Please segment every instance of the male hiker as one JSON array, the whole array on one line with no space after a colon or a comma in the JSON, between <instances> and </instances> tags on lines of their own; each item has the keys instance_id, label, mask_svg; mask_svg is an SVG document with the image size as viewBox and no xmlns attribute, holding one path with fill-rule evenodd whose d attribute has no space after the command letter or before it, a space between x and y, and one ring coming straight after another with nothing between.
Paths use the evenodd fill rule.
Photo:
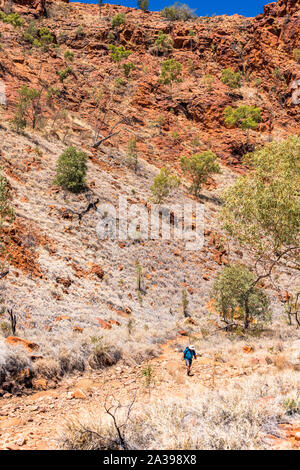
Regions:
<instances>
[{"instance_id":1,"label":"male hiker","mask_svg":"<svg viewBox=\"0 0 300 470\"><path fill-rule=\"evenodd\" d=\"M183 358L185 361L187 369L187 375L190 376L190 372L193 359L193 358L197 359L196 354L195 347L191 345L187 347L186 347L183 353Z\"/></svg>"}]
</instances>

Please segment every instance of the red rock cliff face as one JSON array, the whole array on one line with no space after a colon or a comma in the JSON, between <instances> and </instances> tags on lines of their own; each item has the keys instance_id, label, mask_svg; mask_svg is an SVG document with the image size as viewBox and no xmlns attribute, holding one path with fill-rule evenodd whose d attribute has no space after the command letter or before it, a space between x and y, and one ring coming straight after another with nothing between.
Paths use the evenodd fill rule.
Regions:
<instances>
[{"instance_id":1,"label":"red rock cliff face","mask_svg":"<svg viewBox=\"0 0 300 470\"><path fill-rule=\"evenodd\" d=\"M11 11L21 14L29 14L37 17L41 16L45 14L45 0L11 0L13 1L0 0L0 8L7 12L7 13Z\"/></svg>"},{"instance_id":2,"label":"red rock cliff face","mask_svg":"<svg viewBox=\"0 0 300 470\"><path fill-rule=\"evenodd\" d=\"M46 5L52 4L53 2L52 0L46 1L48 0L13 0L9 1L5 0L0 0L0 8L4 10L11 10L17 13L33 15L35 17L44 16L46 13ZM57 1L61 1L65 3L69 3L69 0L54 0Z\"/></svg>"},{"instance_id":3,"label":"red rock cliff face","mask_svg":"<svg viewBox=\"0 0 300 470\"><path fill-rule=\"evenodd\" d=\"M165 122L159 133L143 140L141 147L145 158L160 165L164 162L178 164L178 159L183 152L190 153L211 147L225 163L239 167L243 153L279 135L283 137L299 131L300 107L293 98L298 92L298 81L300 77L300 64L295 61L293 51L300 48L300 19L299 0L283 0L267 5L263 14L253 18L245 18L238 15L209 18L198 18L194 21L169 23L157 12L145 12L120 6L104 4L99 15L98 6L80 3L64 4L60 1L28 0L15 0L13 8L37 16L46 10L47 14L39 19L39 24L49 28L59 46L43 52L22 39L22 32L5 24L0 55L0 79L5 80L7 92L7 116L12 117L18 95L18 88L24 84L34 87L39 87L39 73L47 86L60 89L60 98L53 98L54 109L65 109L91 127L97 118L97 106L91 89L112 90L117 79L125 80L125 86L119 88L110 105L116 118L131 117L136 132L143 132L151 125L155 130L158 117ZM173 50L170 56L182 64L183 81L173 86L171 98L169 88L160 84L159 77L162 61L167 58L154 53L153 48L160 29L173 41ZM244 104L260 106L263 120L256 131L251 131L248 136L240 129L228 129L224 122L224 110L226 106L236 107ZM124 79L123 69L112 61L108 45L112 42L131 50L130 59L136 66L129 80ZM229 67L242 73L242 88L231 89L221 81L222 70ZM64 56L66 50L73 52L72 73L61 83L57 72L67 68ZM117 141L110 143L126 149L129 136L128 125L121 123ZM112 17L118 13L126 13L126 23L113 31L111 25ZM213 76L213 83L210 87L205 80ZM85 140L87 146L92 146L92 137ZM201 142L197 148L190 143L195 140ZM44 106L46 116L52 114L48 107ZM79 26L85 34L76 33ZM24 16L27 24L31 21Z\"/></svg>"},{"instance_id":4,"label":"red rock cliff face","mask_svg":"<svg viewBox=\"0 0 300 470\"><path fill-rule=\"evenodd\" d=\"M294 13L299 13L300 8L300 4L299 0L278 0L277 2L273 2L269 4L267 4L264 8L264 14L258 16L269 17L282 17L288 14L291 15L296 14Z\"/></svg>"},{"instance_id":5,"label":"red rock cliff face","mask_svg":"<svg viewBox=\"0 0 300 470\"><path fill-rule=\"evenodd\" d=\"M254 23L254 27L263 31L268 31L286 44L284 44L285 50L291 50L300 44L300 0L278 0L277 4L274 2L269 4L264 7L264 13L256 17L256 21Z\"/></svg>"}]
</instances>

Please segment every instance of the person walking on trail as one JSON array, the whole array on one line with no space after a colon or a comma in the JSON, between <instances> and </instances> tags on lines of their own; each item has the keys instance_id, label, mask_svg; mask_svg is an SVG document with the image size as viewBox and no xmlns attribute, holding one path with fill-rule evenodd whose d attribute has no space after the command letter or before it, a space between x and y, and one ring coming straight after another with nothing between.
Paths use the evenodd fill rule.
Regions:
<instances>
[{"instance_id":1,"label":"person walking on trail","mask_svg":"<svg viewBox=\"0 0 300 470\"><path fill-rule=\"evenodd\" d=\"M187 375L189 376L192 374L190 374L192 362L194 358L197 359L195 348L193 345L189 345L191 346L186 347L183 353L183 359L185 360L187 371Z\"/></svg>"}]
</instances>

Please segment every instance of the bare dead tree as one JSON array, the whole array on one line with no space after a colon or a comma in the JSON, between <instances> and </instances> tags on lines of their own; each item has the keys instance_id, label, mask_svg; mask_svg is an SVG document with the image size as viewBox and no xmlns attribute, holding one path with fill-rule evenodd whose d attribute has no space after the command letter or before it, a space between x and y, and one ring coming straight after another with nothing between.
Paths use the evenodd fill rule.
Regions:
<instances>
[{"instance_id":1,"label":"bare dead tree","mask_svg":"<svg viewBox=\"0 0 300 470\"><path fill-rule=\"evenodd\" d=\"M69 208L66 210L79 218L78 219L79 224L80 224L83 216L93 209L96 211L97 210L97 206L100 202L100 198L98 197L93 199L94 193L91 194L90 190L88 188L85 194L85 196L87 200L88 204L86 208L79 212ZM64 196L66 199L66 194Z\"/></svg>"},{"instance_id":2,"label":"bare dead tree","mask_svg":"<svg viewBox=\"0 0 300 470\"><path fill-rule=\"evenodd\" d=\"M116 130L119 125L128 120L128 118L124 117L120 117L118 113L114 110L113 105L114 99L115 89L111 89L105 84L103 91L99 92L95 98L97 105L96 117L95 121L94 132L94 141L93 148L98 148L103 142L120 133L120 131ZM118 120L114 124L110 124L111 121L114 120L112 115L118 116ZM106 132L106 136L101 133L104 129Z\"/></svg>"},{"instance_id":3,"label":"bare dead tree","mask_svg":"<svg viewBox=\"0 0 300 470\"><path fill-rule=\"evenodd\" d=\"M86 209L85 209L79 213L77 213L79 222L80 225L82 217L92 209L97 210L97 206L100 200L98 197L96 200L89 203Z\"/></svg>"},{"instance_id":4,"label":"bare dead tree","mask_svg":"<svg viewBox=\"0 0 300 470\"><path fill-rule=\"evenodd\" d=\"M105 86L104 92L100 92L95 98L97 103L97 112L95 129L94 134L94 144L99 140L99 136L101 129L108 127L106 122L108 114L114 110L112 106L114 91L108 90Z\"/></svg>"},{"instance_id":5,"label":"bare dead tree","mask_svg":"<svg viewBox=\"0 0 300 470\"><path fill-rule=\"evenodd\" d=\"M117 127L118 126L123 123L126 122L126 118L122 118L116 123L112 126L108 132L108 135L104 137L104 136L99 140L98 140L93 144L93 148L98 148L103 142L120 133L120 131L114 131ZM100 136L100 132L98 135Z\"/></svg>"},{"instance_id":6,"label":"bare dead tree","mask_svg":"<svg viewBox=\"0 0 300 470\"><path fill-rule=\"evenodd\" d=\"M1 273L0 274L0 279L3 279L8 273L9 275L9 270L7 270Z\"/></svg>"},{"instance_id":7,"label":"bare dead tree","mask_svg":"<svg viewBox=\"0 0 300 470\"><path fill-rule=\"evenodd\" d=\"M12 335L14 336L16 335L16 331L17 319L15 314L14 314L12 309L7 309L7 312L9 316L10 320Z\"/></svg>"},{"instance_id":8,"label":"bare dead tree","mask_svg":"<svg viewBox=\"0 0 300 470\"><path fill-rule=\"evenodd\" d=\"M116 404L108 406L107 401L107 396L104 405L105 412L111 417L117 437L115 438L110 437L106 437L97 432L87 428L83 427L81 432L96 436L102 440L100 441L107 442L106 446L110 449L135 450L138 450L132 446L127 442L126 433L126 428L130 420L130 416L132 412L136 399L136 393L130 403L126 405L122 405L119 399ZM117 415L122 408L127 408L123 422L120 422Z\"/></svg>"}]
</instances>

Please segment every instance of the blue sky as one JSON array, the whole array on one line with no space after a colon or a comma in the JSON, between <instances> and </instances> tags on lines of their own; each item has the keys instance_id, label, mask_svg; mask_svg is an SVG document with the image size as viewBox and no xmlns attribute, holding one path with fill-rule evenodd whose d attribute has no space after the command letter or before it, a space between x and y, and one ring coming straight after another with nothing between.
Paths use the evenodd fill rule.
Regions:
<instances>
[{"instance_id":1,"label":"blue sky","mask_svg":"<svg viewBox=\"0 0 300 470\"><path fill-rule=\"evenodd\" d=\"M182 3L187 3L191 8L196 9L197 16L202 16L214 14L214 13L218 15L223 14L231 15L235 13L250 17L263 12L263 6L273 0L247 0L243 2L236 0L210 0L208 3L197 0L189 0L185 1L183 0ZM175 0L161 0L163 1L155 0L149 0L149 9L153 11L160 11L164 6L168 6L174 3ZM105 2L103 3L107 3L121 5L132 7L136 7L137 3L136 0L112 0ZM98 0L82 0L82 3L98 3Z\"/></svg>"}]
</instances>

